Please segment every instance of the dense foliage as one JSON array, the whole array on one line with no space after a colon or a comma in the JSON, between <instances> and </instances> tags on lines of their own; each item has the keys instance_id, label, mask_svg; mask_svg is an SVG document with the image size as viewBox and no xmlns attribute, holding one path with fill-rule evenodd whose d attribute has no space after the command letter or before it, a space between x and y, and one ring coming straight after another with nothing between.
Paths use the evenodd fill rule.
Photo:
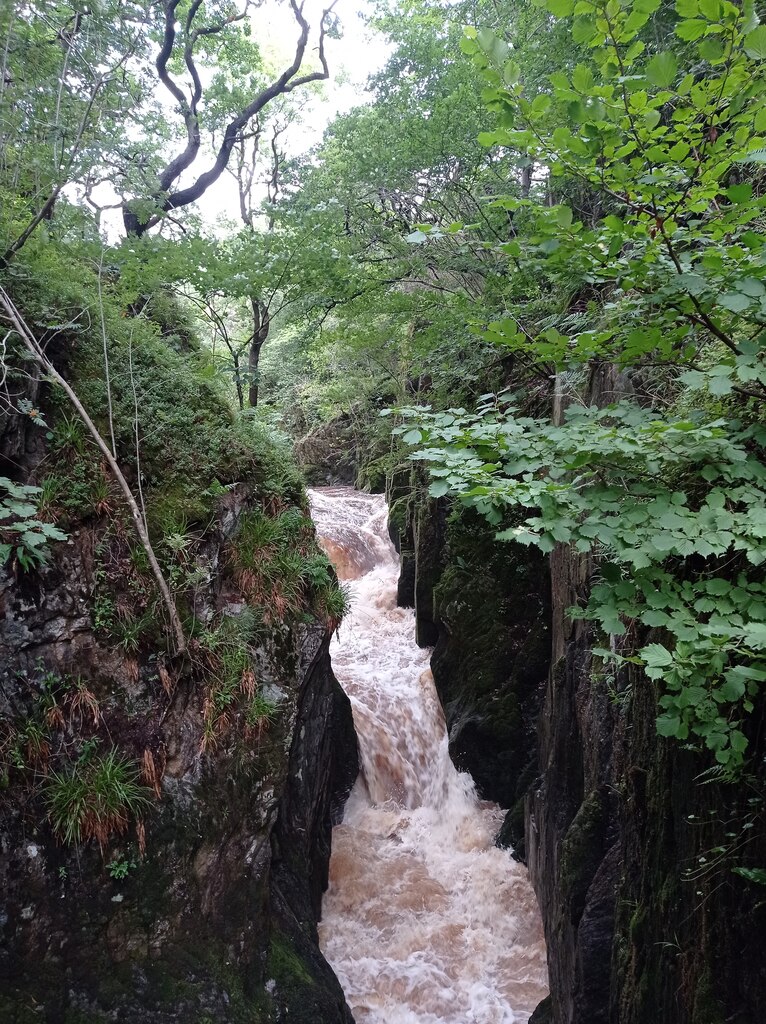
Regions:
<instances>
[{"instance_id":1,"label":"dense foliage","mask_svg":"<svg viewBox=\"0 0 766 1024\"><path fill-rule=\"evenodd\" d=\"M418 425L403 436L432 467L432 495L455 493L500 525L507 507L521 505L532 512L522 525L499 532L500 538L539 544L545 551L562 542L598 556L598 577L586 604L575 613L599 621L607 634L624 638L602 654L617 659L636 658L662 686L658 727L663 735L702 740L728 770L741 764L748 745L745 718L766 677L766 614L761 567L766 557L766 431L760 417L766 392L763 319L766 294L759 170L766 140L766 33L752 10L725 3L678 0L674 48L658 50L645 30L653 16L668 19L657 0L568 4L551 0L549 11L572 20L572 40L589 51L571 71L556 70L545 85L527 81L504 41L490 33L467 32L464 44L488 82L483 96L501 124L482 141L523 152L550 172L546 196L501 196L492 203L515 214L518 236L495 247L522 271L519 284L511 272L508 316L478 326L484 337L557 375L563 411L555 424L520 414L518 394L485 399L474 413L404 411ZM527 293L527 274L568 309L578 304L584 316L574 326L538 328ZM582 183L592 195L587 217L567 201L551 202L559 181ZM580 376L609 361L620 371L607 394L596 395ZM636 651L636 623L660 630Z\"/></svg>"},{"instance_id":2,"label":"dense foliage","mask_svg":"<svg viewBox=\"0 0 766 1024\"><path fill-rule=\"evenodd\" d=\"M713 0L557 0L509 5L405 1L379 5L372 22L391 44L389 60L370 80L372 102L335 118L317 149L294 160L281 149L281 137L302 116L297 98L309 82L326 75L323 42L335 23L321 16L317 70L300 69L306 42L302 8L291 5L300 39L286 79L269 66L238 7L164 3L120 21L109 7L79 16L53 5L20 3L3 15L1 175L3 278L43 342L71 360L72 379L139 487L148 525L177 589L186 578L186 537L210 515L222 487L251 473L265 495L290 493L296 484L264 421L278 420L298 437L344 417L378 473L412 457L430 468L432 493L478 508L504 539L551 549L565 543L593 561L593 586L572 614L600 624L605 661L636 663L659 687L661 734L710 748L723 772L741 771L750 750L749 715L766 679L766 526L763 175L766 158L766 33L752 5ZM115 499L62 405L54 409L49 440L57 465L43 465L28 495L10 471L2 500L4 556L18 533L17 557L34 561L83 508L96 515ZM207 154L236 182L240 229L205 238L190 212ZM28 372L10 333L5 343L5 412L25 416ZM279 563L286 605L300 611L315 564L290 565L264 541L269 572ZM108 198L120 209L129 238L108 245L99 230ZM323 580L327 619L335 622L342 601ZM174 97L174 120L163 116L162 90ZM399 409L396 425L378 415L386 406ZM210 80L198 77L197 61L211 61ZM260 401L259 416L237 412Z\"/></svg>"}]
</instances>

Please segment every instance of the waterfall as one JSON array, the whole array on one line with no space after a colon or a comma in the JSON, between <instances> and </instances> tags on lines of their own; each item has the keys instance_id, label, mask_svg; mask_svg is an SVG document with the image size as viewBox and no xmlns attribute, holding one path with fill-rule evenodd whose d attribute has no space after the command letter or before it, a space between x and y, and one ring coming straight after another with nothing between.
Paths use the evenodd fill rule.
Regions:
<instances>
[{"instance_id":1,"label":"waterfall","mask_svg":"<svg viewBox=\"0 0 766 1024\"><path fill-rule=\"evenodd\" d=\"M545 950L537 904L525 868L492 844L504 813L495 805L478 799L471 777L456 770L449 757L446 725L429 666L430 653L414 644L414 612L396 607L397 555L387 535L387 508L383 497L343 488L318 488L309 493L320 542L350 590L351 609L331 647L332 668L351 701L363 769L347 804L344 820L333 832L330 883L324 902L319 942L342 985L357 1024L525 1024L537 1003L547 994Z\"/></svg>"}]
</instances>

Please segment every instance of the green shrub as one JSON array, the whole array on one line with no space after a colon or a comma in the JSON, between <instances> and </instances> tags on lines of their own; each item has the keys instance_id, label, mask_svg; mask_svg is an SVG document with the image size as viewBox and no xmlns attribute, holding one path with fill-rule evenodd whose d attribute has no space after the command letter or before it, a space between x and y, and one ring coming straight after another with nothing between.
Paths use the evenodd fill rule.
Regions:
<instances>
[{"instance_id":1,"label":"green shrub","mask_svg":"<svg viewBox=\"0 0 766 1024\"><path fill-rule=\"evenodd\" d=\"M4 477L0 477L0 566L14 556L20 567L27 570L45 563L48 557L48 543L53 540L66 540L66 535L50 524L37 519L38 505L41 488L16 484Z\"/></svg>"}]
</instances>

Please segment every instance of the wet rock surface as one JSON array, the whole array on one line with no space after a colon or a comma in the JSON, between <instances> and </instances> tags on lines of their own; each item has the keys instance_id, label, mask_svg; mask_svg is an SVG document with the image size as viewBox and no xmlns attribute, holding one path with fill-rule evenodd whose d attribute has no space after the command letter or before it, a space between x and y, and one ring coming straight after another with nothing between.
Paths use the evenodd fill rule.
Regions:
<instances>
[{"instance_id":1,"label":"wet rock surface","mask_svg":"<svg viewBox=\"0 0 766 1024\"><path fill-rule=\"evenodd\" d=\"M327 873L331 824L356 778L357 756L349 705L330 670L327 630L318 624L273 629L257 652L258 683L279 700L273 723L259 735L231 729L208 747L204 739L204 693L193 665L144 650L134 653L100 640L93 626L93 552L99 540L97 527L84 527L73 534L51 566L37 573L0 577L0 721L19 723L39 699L46 672L84 680L100 706L102 748L113 742L139 763L147 750L157 768L157 795L144 815L145 837L131 827L100 850L96 842L67 847L53 836L39 796L14 778L0 796L0 1018L4 1024L128 1021L156 1024L289 1020L351 1024L341 989L316 944L316 922ZM200 617L217 610L237 611L224 553L228 539L248 500L243 490L225 497L217 528L207 542L206 558L215 568L209 587L198 595Z\"/></svg>"}]
</instances>

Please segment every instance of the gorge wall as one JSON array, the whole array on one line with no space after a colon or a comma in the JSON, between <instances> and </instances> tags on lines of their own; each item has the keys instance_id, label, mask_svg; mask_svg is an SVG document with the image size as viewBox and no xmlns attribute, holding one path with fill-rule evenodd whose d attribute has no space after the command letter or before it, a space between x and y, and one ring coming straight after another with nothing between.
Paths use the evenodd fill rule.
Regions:
<instances>
[{"instance_id":1,"label":"gorge wall","mask_svg":"<svg viewBox=\"0 0 766 1024\"><path fill-rule=\"evenodd\" d=\"M349 703L332 674L328 653L336 584L316 546L302 486L283 451L253 427L234 422L226 402L195 368L195 353L172 337L152 347L151 337L132 353L134 371L152 381L153 412L164 424L160 445L143 445L146 506L152 537L179 604L189 646L184 658L169 654L156 589L115 487L104 473L96 450L48 390L31 379L26 392L48 431L19 414L0 418L0 475L43 486L38 513L62 527L69 539L55 545L47 565L26 570L12 557L0 575L0 1020L5 1024L93 1024L114 1019L151 1024L274 1021L352 1023L340 986L318 949L316 924L327 877L331 828L357 775L357 750ZM131 457L130 393L114 395L117 444L134 486L138 478ZM81 337L61 346L57 355L71 379L87 390L89 347ZM126 352L114 346L112 370L117 375ZM91 408L105 408L91 392Z\"/></svg>"},{"instance_id":2,"label":"gorge wall","mask_svg":"<svg viewBox=\"0 0 766 1024\"><path fill-rule=\"evenodd\" d=\"M766 907L761 888L732 871L736 866L766 864L766 846L759 819L763 778L750 778L747 786L723 786L706 773L708 760L656 734L657 688L634 670L611 675L592 651L606 642L588 622L570 622L565 611L585 595L594 568L563 545L547 561L521 545L497 544L483 521L429 498L415 469L388 479L392 534L402 553L399 601L416 608L419 642L434 646L432 668L447 718L453 759L470 770L482 794L511 808L499 838L526 859L542 910L548 949L551 997L533 1019L564 1024L759 1024L766 1001L766 974L758 938L766 926ZM752 730L763 765L763 715Z\"/></svg>"}]
</instances>

